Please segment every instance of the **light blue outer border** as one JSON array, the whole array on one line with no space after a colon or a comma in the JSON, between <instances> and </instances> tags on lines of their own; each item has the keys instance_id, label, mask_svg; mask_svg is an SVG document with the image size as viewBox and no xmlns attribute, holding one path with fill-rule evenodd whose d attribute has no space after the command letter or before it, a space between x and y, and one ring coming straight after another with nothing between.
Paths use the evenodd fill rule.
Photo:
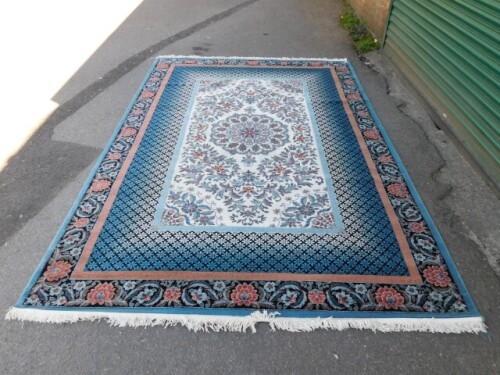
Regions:
<instances>
[{"instance_id":1,"label":"light blue outer border","mask_svg":"<svg viewBox=\"0 0 500 375\"><path fill-rule=\"evenodd\" d=\"M396 162L403 177L414 199L416 204L420 211L430 230L447 265L456 285L457 285L471 313L479 317L479 313L461 277L458 272L455 264L440 234L415 187L400 157L391 141L387 132L379 119L371 102L363 88L357 74L348 59L347 64L370 113L371 113L376 125L383 137L393 157Z\"/></svg>"},{"instance_id":2,"label":"light blue outer border","mask_svg":"<svg viewBox=\"0 0 500 375\"><path fill-rule=\"evenodd\" d=\"M437 229L423 203L400 158L381 123L356 74L349 60L345 61L372 116L399 168L415 201L428 225L433 235L453 277L468 306L469 312L465 313L451 313L437 314L433 313L381 312L347 312L325 311L309 311L271 310L278 313L280 317L311 318L317 317L322 318L332 317L341 318L377 318L381 319L400 318L430 318L441 319L458 318L481 317L457 270L455 265ZM93 178L100 164L106 155L112 143L125 121L128 114L136 101L149 77L160 59L169 57L163 56L156 58L137 92L90 174L67 217L54 238L43 258L24 290L15 307L17 308L50 311L93 311L120 313L155 313L196 315L231 316L247 316L258 310L250 309L176 308L120 308L106 307L102 308L62 307L47 307L25 306L22 303L41 274L46 263L49 259L61 235L70 221ZM306 59L297 59L302 62Z\"/></svg>"},{"instance_id":3,"label":"light blue outer border","mask_svg":"<svg viewBox=\"0 0 500 375\"><path fill-rule=\"evenodd\" d=\"M308 110L311 128L322 169L335 222L335 229L329 229L265 227L220 226L216 225L206 226L174 226L162 225L161 218L176 168L180 159L180 155L182 148L186 142L189 126L189 122L196 99L196 95L200 86L200 80L196 80L191 93L190 100L183 122L179 138L174 151L172 160L177 160L168 167L168 171L163 183L162 193L157 205L154 218L151 229L161 231L217 232L248 233L252 232L261 233L308 233L337 235L343 232L345 228L343 223L333 182L326 160L322 144L322 140L319 133L316 119L311 102L307 79L293 79L297 81L301 81L303 85L304 101ZM243 79L256 81L263 80L277 80L286 81L290 79L282 78L271 79L263 78L250 78Z\"/></svg>"}]
</instances>

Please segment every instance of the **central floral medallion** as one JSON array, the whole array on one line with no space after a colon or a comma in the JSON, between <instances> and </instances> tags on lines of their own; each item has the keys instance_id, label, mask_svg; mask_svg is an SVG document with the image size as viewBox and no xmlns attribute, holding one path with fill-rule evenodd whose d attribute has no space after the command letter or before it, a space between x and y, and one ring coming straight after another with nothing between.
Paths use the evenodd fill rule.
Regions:
<instances>
[{"instance_id":1,"label":"central floral medallion","mask_svg":"<svg viewBox=\"0 0 500 375\"><path fill-rule=\"evenodd\" d=\"M322 147L307 103L305 82L300 80L258 80L254 79L220 80L200 80L193 93L192 104L185 130L185 136L179 146L179 159L167 177L155 220L155 227L170 230L208 230L238 231L250 229L254 231L272 231L333 233L341 229L341 221L328 169L319 151Z\"/></svg>"},{"instance_id":2,"label":"central floral medallion","mask_svg":"<svg viewBox=\"0 0 500 375\"><path fill-rule=\"evenodd\" d=\"M211 133L211 139L213 143L221 147L232 154L267 154L273 151L289 142L287 127L286 125L265 115L235 114L213 125Z\"/></svg>"}]
</instances>

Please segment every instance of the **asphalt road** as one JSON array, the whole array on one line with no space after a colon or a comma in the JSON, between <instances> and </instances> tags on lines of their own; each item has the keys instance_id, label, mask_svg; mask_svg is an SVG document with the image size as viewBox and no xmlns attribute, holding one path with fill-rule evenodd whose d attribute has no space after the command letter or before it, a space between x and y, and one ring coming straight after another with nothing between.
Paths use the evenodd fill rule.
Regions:
<instances>
[{"instance_id":1,"label":"asphalt road","mask_svg":"<svg viewBox=\"0 0 500 375\"><path fill-rule=\"evenodd\" d=\"M494 271L499 269L498 199L457 151L452 140L435 126L385 61L376 53L369 56L376 63L372 69L359 60L338 20L342 9L341 0L221 0L190 2L181 0L143 1L66 83L52 99L60 105L0 174L0 315L14 304L77 195L80 188L156 55L165 54L195 54L207 56L349 57L446 242L462 276L489 327L489 334L374 333L370 331L317 331L309 333L272 332L263 324L256 333L193 333L182 327L133 329L111 327L106 323L86 322L70 325L39 324L0 320L0 374L366 374L499 374L500 282Z\"/></svg>"}]
</instances>

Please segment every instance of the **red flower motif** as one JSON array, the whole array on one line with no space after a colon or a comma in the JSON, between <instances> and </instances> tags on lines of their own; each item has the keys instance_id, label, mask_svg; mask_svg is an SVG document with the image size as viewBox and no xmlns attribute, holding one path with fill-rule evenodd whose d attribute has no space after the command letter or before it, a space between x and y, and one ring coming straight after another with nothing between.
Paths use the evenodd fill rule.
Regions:
<instances>
[{"instance_id":1,"label":"red flower motif","mask_svg":"<svg viewBox=\"0 0 500 375\"><path fill-rule=\"evenodd\" d=\"M181 295L181 291L179 288L175 287L171 287L166 289L163 295L163 297L166 301L171 302L177 301L180 297Z\"/></svg>"},{"instance_id":2,"label":"red flower motif","mask_svg":"<svg viewBox=\"0 0 500 375\"><path fill-rule=\"evenodd\" d=\"M247 61L247 65L253 66L257 66L261 64L260 63L259 61L251 60L252 61Z\"/></svg>"},{"instance_id":3,"label":"red flower motif","mask_svg":"<svg viewBox=\"0 0 500 375\"><path fill-rule=\"evenodd\" d=\"M380 135L378 131L374 130L367 130L363 132L363 133L366 138L376 140L380 139Z\"/></svg>"},{"instance_id":4,"label":"red flower motif","mask_svg":"<svg viewBox=\"0 0 500 375\"><path fill-rule=\"evenodd\" d=\"M150 91L143 91L140 96L140 99L147 99L152 97L156 94L154 92Z\"/></svg>"},{"instance_id":5,"label":"red flower motif","mask_svg":"<svg viewBox=\"0 0 500 375\"><path fill-rule=\"evenodd\" d=\"M93 183L91 187L91 190L94 192L100 192L100 191L108 189L110 187L111 183L109 180L102 179L94 182Z\"/></svg>"},{"instance_id":6,"label":"red flower motif","mask_svg":"<svg viewBox=\"0 0 500 375\"><path fill-rule=\"evenodd\" d=\"M167 69L169 68L169 64L165 62L161 62L157 65L157 69Z\"/></svg>"},{"instance_id":7,"label":"red flower motif","mask_svg":"<svg viewBox=\"0 0 500 375\"><path fill-rule=\"evenodd\" d=\"M276 165L274 169L273 168L274 173L279 174L285 170L285 168L284 167L280 165Z\"/></svg>"},{"instance_id":8,"label":"red flower motif","mask_svg":"<svg viewBox=\"0 0 500 375\"><path fill-rule=\"evenodd\" d=\"M385 286L379 288L376 293L375 296L378 305L383 307L386 309L392 309L397 310L404 305L404 297L393 288Z\"/></svg>"},{"instance_id":9,"label":"red flower motif","mask_svg":"<svg viewBox=\"0 0 500 375\"><path fill-rule=\"evenodd\" d=\"M438 266L434 265L429 267L424 270L424 276L427 281L432 284L439 287L446 287L450 284L451 280L448 274L443 267Z\"/></svg>"},{"instance_id":10,"label":"red flower motif","mask_svg":"<svg viewBox=\"0 0 500 375\"><path fill-rule=\"evenodd\" d=\"M258 295L256 290L251 284L243 283L236 286L233 290L230 296L232 301L233 302L240 306L242 305L249 306L258 299Z\"/></svg>"},{"instance_id":11,"label":"red flower motif","mask_svg":"<svg viewBox=\"0 0 500 375\"><path fill-rule=\"evenodd\" d=\"M47 282L52 282L57 281L67 276L71 270L71 266L68 262L64 261L57 261L50 265L49 265L43 275L45 278Z\"/></svg>"},{"instance_id":12,"label":"red flower motif","mask_svg":"<svg viewBox=\"0 0 500 375\"><path fill-rule=\"evenodd\" d=\"M309 65L310 66L317 67L322 65L322 63L318 61L312 61L314 62L310 62Z\"/></svg>"},{"instance_id":13,"label":"red flower motif","mask_svg":"<svg viewBox=\"0 0 500 375\"><path fill-rule=\"evenodd\" d=\"M426 231L424 224L419 222L413 222L411 223L410 224L410 228L412 232L417 233L422 233Z\"/></svg>"},{"instance_id":14,"label":"red flower motif","mask_svg":"<svg viewBox=\"0 0 500 375\"><path fill-rule=\"evenodd\" d=\"M101 284L96 285L87 295L86 299L90 302L91 305L97 305L95 304L103 305L110 302L114 298L115 294L115 287L110 283L105 282Z\"/></svg>"},{"instance_id":15,"label":"red flower motif","mask_svg":"<svg viewBox=\"0 0 500 375\"><path fill-rule=\"evenodd\" d=\"M200 134L196 134L194 138L196 142L201 142L205 141L205 136Z\"/></svg>"},{"instance_id":16,"label":"red flower motif","mask_svg":"<svg viewBox=\"0 0 500 375\"><path fill-rule=\"evenodd\" d=\"M350 100L361 100L361 97L359 93L350 93L352 94L348 94L347 97Z\"/></svg>"},{"instance_id":17,"label":"red flower motif","mask_svg":"<svg viewBox=\"0 0 500 375\"><path fill-rule=\"evenodd\" d=\"M344 79L344 83L347 85L354 85L355 83L353 80L349 79L345 80Z\"/></svg>"},{"instance_id":18,"label":"red flower motif","mask_svg":"<svg viewBox=\"0 0 500 375\"><path fill-rule=\"evenodd\" d=\"M244 185L243 190L246 193L250 193L254 191L254 187L252 186L245 186Z\"/></svg>"},{"instance_id":19,"label":"red flower motif","mask_svg":"<svg viewBox=\"0 0 500 375\"><path fill-rule=\"evenodd\" d=\"M196 64L197 61L195 60L185 60L184 63L187 64Z\"/></svg>"},{"instance_id":20,"label":"red flower motif","mask_svg":"<svg viewBox=\"0 0 500 375\"><path fill-rule=\"evenodd\" d=\"M108 159L113 160L117 160L121 158L121 153L113 153L108 156Z\"/></svg>"},{"instance_id":21,"label":"red flower motif","mask_svg":"<svg viewBox=\"0 0 500 375\"><path fill-rule=\"evenodd\" d=\"M73 223L74 227L78 228L82 228L86 226L89 222L89 219L85 218L79 218Z\"/></svg>"},{"instance_id":22,"label":"red flower motif","mask_svg":"<svg viewBox=\"0 0 500 375\"><path fill-rule=\"evenodd\" d=\"M214 169L217 174L222 174L225 170L224 166L222 165L216 165L215 164Z\"/></svg>"},{"instance_id":23,"label":"red flower motif","mask_svg":"<svg viewBox=\"0 0 500 375\"><path fill-rule=\"evenodd\" d=\"M389 163L393 161L392 157L383 155L384 156L380 156L378 160L382 163Z\"/></svg>"},{"instance_id":24,"label":"red flower motif","mask_svg":"<svg viewBox=\"0 0 500 375\"><path fill-rule=\"evenodd\" d=\"M312 290L308 292L308 298L311 303L317 305L322 304L325 302L326 298L326 296L324 292L317 290Z\"/></svg>"},{"instance_id":25,"label":"red flower motif","mask_svg":"<svg viewBox=\"0 0 500 375\"><path fill-rule=\"evenodd\" d=\"M387 189L390 194L396 197L398 197L403 198L408 196L408 191L405 185L403 184L398 183L395 183L388 185Z\"/></svg>"},{"instance_id":26,"label":"red flower motif","mask_svg":"<svg viewBox=\"0 0 500 375\"><path fill-rule=\"evenodd\" d=\"M347 67L341 66L337 66L336 69L339 72L344 73L348 73L349 71Z\"/></svg>"},{"instance_id":27,"label":"red flower motif","mask_svg":"<svg viewBox=\"0 0 500 375\"><path fill-rule=\"evenodd\" d=\"M127 127L123 129L120 134L121 137L129 137L134 135L138 132L137 131L135 128L129 127Z\"/></svg>"},{"instance_id":28,"label":"red flower motif","mask_svg":"<svg viewBox=\"0 0 500 375\"><path fill-rule=\"evenodd\" d=\"M369 117L369 112L367 111L360 111L356 113L359 114L357 115L363 118L365 118Z\"/></svg>"}]
</instances>

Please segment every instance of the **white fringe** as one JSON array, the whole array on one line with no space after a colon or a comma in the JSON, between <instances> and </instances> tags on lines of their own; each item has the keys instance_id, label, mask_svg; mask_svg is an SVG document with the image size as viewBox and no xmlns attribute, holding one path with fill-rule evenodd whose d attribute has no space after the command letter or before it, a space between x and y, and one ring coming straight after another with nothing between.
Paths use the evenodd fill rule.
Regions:
<instances>
[{"instance_id":1,"label":"white fringe","mask_svg":"<svg viewBox=\"0 0 500 375\"><path fill-rule=\"evenodd\" d=\"M239 56L212 56L190 55L161 55L156 58L176 58L199 59L234 59L257 60L267 60L290 61L300 60L311 61L329 61L342 62L346 62L349 60L346 58L323 58L301 57L261 57Z\"/></svg>"},{"instance_id":2,"label":"white fringe","mask_svg":"<svg viewBox=\"0 0 500 375\"><path fill-rule=\"evenodd\" d=\"M215 331L246 332L249 328L252 332L256 332L256 323L268 322L272 330L284 330L294 332L307 332L319 329L345 330L350 328L361 329L369 329L373 331L390 332L415 331L439 333L461 333L465 332L474 333L486 332L486 326L481 317L455 318L371 318L367 319L355 318L287 318L279 317L277 312L257 311L247 316L222 316L210 315L135 313L119 313L100 311L63 311L20 308L13 307L6 314L6 320L13 320L30 321L44 323L74 323L80 321L104 320L114 326L125 327L154 326L169 326L182 325L193 331Z\"/></svg>"}]
</instances>

